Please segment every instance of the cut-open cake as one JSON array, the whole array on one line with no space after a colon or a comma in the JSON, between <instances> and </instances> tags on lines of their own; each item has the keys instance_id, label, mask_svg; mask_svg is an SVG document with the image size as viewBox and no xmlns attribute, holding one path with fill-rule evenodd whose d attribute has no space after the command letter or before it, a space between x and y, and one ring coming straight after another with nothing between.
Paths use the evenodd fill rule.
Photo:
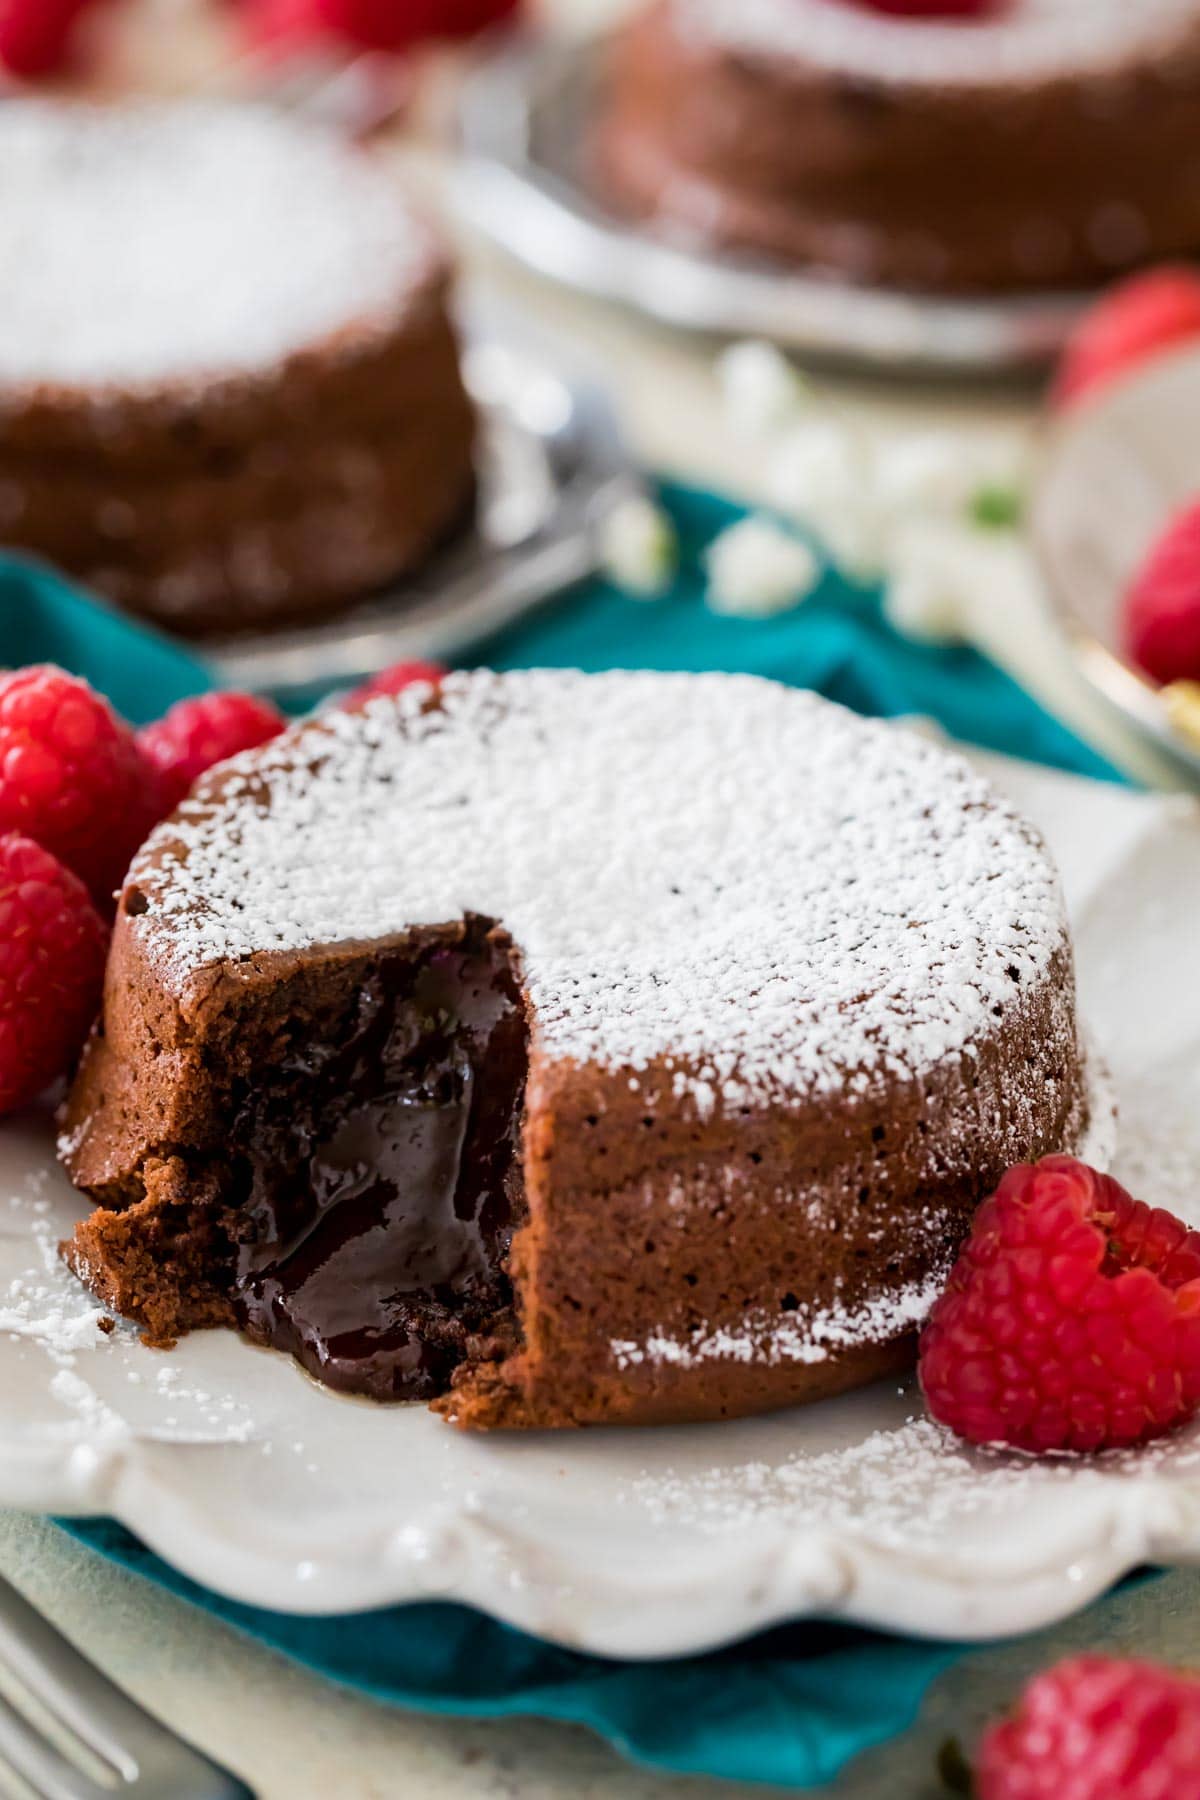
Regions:
<instances>
[{"instance_id":1,"label":"cut-open cake","mask_svg":"<svg viewBox=\"0 0 1200 1800\"><path fill-rule=\"evenodd\" d=\"M121 898L102 1018L67 1104L61 1149L72 1178L96 1202L64 1253L92 1289L161 1344L195 1327L226 1325L288 1350L324 1382L381 1398L429 1398L464 1425L551 1426L732 1416L834 1393L901 1365L979 1201L1012 1163L1079 1146L1089 1118L1070 941L1055 871L1040 838L960 758L920 738L777 685L741 676L466 674L315 719L211 772L139 855Z\"/></svg>"}]
</instances>

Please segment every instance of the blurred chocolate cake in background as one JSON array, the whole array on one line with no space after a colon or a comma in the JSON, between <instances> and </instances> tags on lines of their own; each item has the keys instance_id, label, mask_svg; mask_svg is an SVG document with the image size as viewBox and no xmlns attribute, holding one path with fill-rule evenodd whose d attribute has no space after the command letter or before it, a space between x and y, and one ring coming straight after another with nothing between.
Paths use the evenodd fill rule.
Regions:
<instances>
[{"instance_id":1,"label":"blurred chocolate cake in background","mask_svg":"<svg viewBox=\"0 0 1200 1800\"><path fill-rule=\"evenodd\" d=\"M1017 0L969 9L973 16L900 16L847 0L655 0L619 35L593 144L593 176L607 202L686 242L820 267L864 283L943 292L1003 292L1091 287L1144 262L1200 249L1200 0Z\"/></svg>"},{"instance_id":2,"label":"blurred chocolate cake in background","mask_svg":"<svg viewBox=\"0 0 1200 1800\"><path fill-rule=\"evenodd\" d=\"M449 270L441 245L370 158L321 129L261 108L191 102L107 108L12 100L0 110L0 542L40 554L124 606L186 636L256 629L332 614L413 567L470 516L474 491L474 425L447 306Z\"/></svg>"}]
</instances>

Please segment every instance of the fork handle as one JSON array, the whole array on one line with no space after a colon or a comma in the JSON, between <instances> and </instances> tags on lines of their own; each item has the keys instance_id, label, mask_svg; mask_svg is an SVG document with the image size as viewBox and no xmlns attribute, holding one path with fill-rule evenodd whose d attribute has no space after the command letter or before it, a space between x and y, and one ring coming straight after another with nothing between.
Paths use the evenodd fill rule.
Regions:
<instances>
[{"instance_id":1,"label":"fork handle","mask_svg":"<svg viewBox=\"0 0 1200 1800\"><path fill-rule=\"evenodd\" d=\"M256 1800L252 1790L231 1773L176 1735L108 1678L6 1580L0 1576L0 1661L15 1674L28 1692L73 1731L80 1740L109 1763L121 1779L136 1792L137 1800Z\"/></svg>"}]
</instances>

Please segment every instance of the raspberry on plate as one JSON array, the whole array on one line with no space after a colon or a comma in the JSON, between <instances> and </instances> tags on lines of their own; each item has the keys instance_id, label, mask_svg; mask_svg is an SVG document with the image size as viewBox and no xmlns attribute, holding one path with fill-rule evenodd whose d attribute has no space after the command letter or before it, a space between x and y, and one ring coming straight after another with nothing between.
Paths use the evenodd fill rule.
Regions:
<instances>
[{"instance_id":1,"label":"raspberry on plate","mask_svg":"<svg viewBox=\"0 0 1200 1800\"><path fill-rule=\"evenodd\" d=\"M34 840L76 872L102 906L108 905L135 852L159 814L157 781L139 751L133 732L86 682L51 665L37 665L0 677L0 832L16 831Z\"/></svg>"},{"instance_id":2,"label":"raspberry on plate","mask_svg":"<svg viewBox=\"0 0 1200 1800\"><path fill-rule=\"evenodd\" d=\"M1186 266L1164 266L1119 284L1087 312L1069 341L1053 385L1051 401L1056 408L1071 405L1147 359L1200 334L1200 273Z\"/></svg>"},{"instance_id":3,"label":"raspberry on plate","mask_svg":"<svg viewBox=\"0 0 1200 1800\"><path fill-rule=\"evenodd\" d=\"M1031 1452L1088 1451L1138 1443L1181 1424L1200 1407L1200 1236L1168 1212L1137 1202L1115 1181L1068 1156L1056 1156L1011 1170L982 1208L921 1338L919 1374L931 1414L973 1444L1005 1445Z\"/></svg>"},{"instance_id":4,"label":"raspberry on plate","mask_svg":"<svg viewBox=\"0 0 1200 1800\"><path fill-rule=\"evenodd\" d=\"M1067 1660L1038 1675L1026 1688L1014 1712L987 1733L981 1745L976 1774L976 1800L1195 1800L1200 1794L1200 1678L1145 1662L1084 1655Z\"/></svg>"},{"instance_id":5,"label":"raspberry on plate","mask_svg":"<svg viewBox=\"0 0 1200 1800\"><path fill-rule=\"evenodd\" d=\"M99 1007L108 933L82 882L45 849L17 833L0 836L0 1114L30 1102L54 1079L67 1072L82 1044Z\"/></svg>"},{"instance_id":6,"label":"raspberry on plate","mask_svg":"<svg viewBox=\"0 0 1200 1800\"><path fill-rule=\"evenodd\" d=\"M141 753L159 774L164 812L172 811L202 773L216 764L278 736L287 726L283 715L271 702L240 691L216 692L179 701L162 718L137 733Z\"/></svg>"},{"instance_id":7,"label":"raspberry on plate","mask_svg":"<svg viewBox=\"0 0 1200 1800\"><path fill-rule=\"evenodd\" d=\"M1158 683L1200 680L1200 500L1191 503L1171 521L1124 595L1121 625L1124 647L1129 657Z\"/></svg>"},{"instance_id":8,"label":"raspberry on plate","mask_svg":"<svg viewBox=\"0 0 1200 1800\"><path fill-rule=\"evenodd\" d=\"M93 0L0 0L0 64L11 74L24 79L36 79L56 73L70 62L77 24Z\"/></svg>"},{"instance_id":9,"label":"raspberry on plate","mask_svg":"<svg viewBox=\"0 0 1200 1800\"><path fill-rule=\"evenodd\" d=\"M348 694L342 704L343 710L357 711L370 700L381 695L394 695L413 685L420 683L438 684L448 672L444 666L435 662L414 660L394 664L372 677Z\"/></svg>"},{"instance_id":10,"label":"raspberry on plate","mask_svg":"<svg viewBox=\"0 0 1200 1800\"><path fill-rule=\"evenodd\" d=\"M890 15L918 18L969 18L991 15L1002 9L1008 0L855 0L855 3L869 10Z\"/></svg>"}]
</instances>

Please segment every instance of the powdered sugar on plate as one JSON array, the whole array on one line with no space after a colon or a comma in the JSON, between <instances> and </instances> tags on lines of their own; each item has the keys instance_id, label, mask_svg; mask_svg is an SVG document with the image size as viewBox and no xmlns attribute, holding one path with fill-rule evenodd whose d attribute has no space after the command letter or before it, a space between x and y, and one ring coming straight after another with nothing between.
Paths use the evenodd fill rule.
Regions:
<instances>
[{"instance_id":1,"label":"powdered sugar on plate","mask_svg":"<svg viewBox=\"0 0 1200 1800\"><path fill-rule=\"evenodd\" d=\"M1128 59L1161 59L1189 44L1200 45L1200 3L1196 0L1013 0L995 16L967 21L923 18L891 18L846 0L672 0L678 29L700 40L715 40L773 59L791 56L810 64L885 81L995 85L1085 71L1106 71Z\"/></svg>"},{"instance_id":2,"label":"powdered sugar on plate","mask_svg":"<svg viewBox=\"0 0 1200 1800\"><path fill-rule=\"evenodd\" d=\"M227 765L152 838L130 877L139 889L138 916L123 919L181 998L197 974L223 960L382 937L475 914L500 921L517 943L544 1053L629 1073L634 1081L665 1079L700 1110L844 1088L862 1091L961 1054L1046 973L1068 939L1057 875L1040 839L957 755L881 722L868 722L813 696L750 677L533 672L451 676L435 711L420 688L373 704L361 715L333 713Z\"/></svg>"},{"instance_id":3,"label":"powdered sugar on plate","mask_svg":"<svg viewBox=\"0 0 1200 1800\"><path fill-rule=\"evenodd\" d=\"M390 326L429 270L430 235L413 220L390 179L366 158L315 127L262 109L195 103L107 109L8 99L0 117L0 384L132 388L253 373L332 336Z\"/></svg>"},{"instance_id":4,"label":"powdered sugar on plate","mask_svg":"<svg viewBox=\"0 0 1200 1800\"><path fill-rule=\"evenodd\" d=\"M49 1170L32 1174L0 1207L0 1235L18 1235L29 1241L34 1255L30 1267L0 1290L0 1332L37 1341L62 1370L73 1368L78 1351L95 1346L102 1340L105 1313L60 1261L57 1247L59 1234L48 1192Z\"/></svg>"}]
</instances>

